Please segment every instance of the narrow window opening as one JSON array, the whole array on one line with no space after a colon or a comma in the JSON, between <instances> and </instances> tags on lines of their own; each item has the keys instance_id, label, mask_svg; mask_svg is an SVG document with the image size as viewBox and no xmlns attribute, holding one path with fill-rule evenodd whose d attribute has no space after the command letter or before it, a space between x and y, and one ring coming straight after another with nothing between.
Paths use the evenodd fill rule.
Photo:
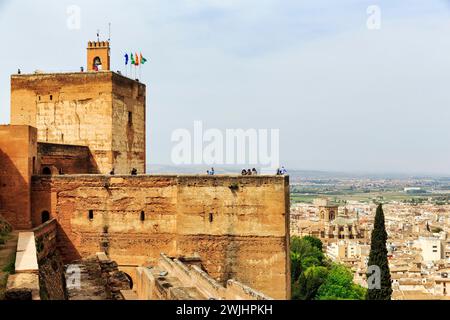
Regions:
<instances>
[{"instance_id":1,"label":"narrow window opening","mask_svg":"<svg viewBox=\"0 0 450 320\"><path fill-rule=\"evenodd\" d=\"M213 214L214 213L209 213L209 222L212 223L213 221L213 217L214 219Z\"/></svg>"},{"instance_id":2,"label":"narrow window opening","mask_svg":"<svg viewBox=\"0 0 450 320\"><path fill-rule=\"evenodd\" d=\"M51 175L51 169L48 167L44 167L42 171L42 174L45 175Z\"/></svg>"},{"instance_id":3,"label":"narrow window opening","mask_svg":"<svg viewBox=\"0 0 450 320\"><path fill-rule=\"evenodd\" d=\"M93 210L89 210L89 214L88 217L89 215L89 220L91 220L91 222L94 218L94 214Z\"/></svg>"},{"instance_id":4,"label":"narrow window opening","mask_svg":"<svg viewBox=\"0 0 450 320\"><path fill-rule=\"evenodd\" d=\"M50 96L50 100L52 101L53 100L53 96L51 94Z\"/></svg>"},{"instance_id":5,"label":"narrow window opening","mask_svg":"<svg viewBox=\"0 0 450 320\"><path fill-rule=\"evenodd\" d=\"M145 221L145 212L143 211L141 211L140 216L140 221L143 222Z\"/></svg>"},{"instance_id":6,"label":"narrow window opening","mask_svg":"<svg viewBox=\"0 0 450 320\"><path fill-rule=\"evenodd\" d=\"M128 125L131 126L132 126L133 122L132 112L128 112Z\"/></svg>"},{"instance_id":7,"label":"narrow window opening","mask_svg":"<svg viewBox=\"0 0 450 320\"><path fill-rule=\"evenodd\" d=\"M50 213L47 211L43 211L41 214L41 219L42 223L44 223L50 220Z\"/></svg>"}]
</instances>

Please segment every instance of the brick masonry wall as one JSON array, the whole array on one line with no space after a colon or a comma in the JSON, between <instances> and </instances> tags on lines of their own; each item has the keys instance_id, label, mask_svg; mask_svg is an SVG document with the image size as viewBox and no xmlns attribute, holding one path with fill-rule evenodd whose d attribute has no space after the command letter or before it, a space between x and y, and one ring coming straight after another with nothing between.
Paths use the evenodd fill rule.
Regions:
<instances>
[{"instance_id":1,"label":"brick masonry wall","mask_svg":"<svg viewBox=\"0 0 450 320\"><path fill-rule=\"evenodd\" d=\"M32 192L32 216L40 216L41 210L48 210L58 221L58 245L67 262L104 250L120 265L142 265L147 262L156 263L162 251L169 256L200 256L207 273L222 283L233 278L274 298L285 299L290 296L289 251L289 182L287 177L263 176L246 177L236 176L166 176L75 176L33 177ZM141 213L146 219L141 222ZM93 216L89 217L90 209Z\"/></svg>"}]
</instances>

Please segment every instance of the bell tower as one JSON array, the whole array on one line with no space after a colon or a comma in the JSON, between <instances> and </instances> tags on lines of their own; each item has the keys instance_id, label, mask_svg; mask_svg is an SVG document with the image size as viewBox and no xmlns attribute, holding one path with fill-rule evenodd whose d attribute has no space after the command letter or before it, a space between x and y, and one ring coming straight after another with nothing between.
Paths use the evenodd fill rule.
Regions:
<instances>
[{"instance_id":1,"label":"bell tower","mask_svg":"<svg viewBox=\"0 0 450 320\"><path fill-rule=\"evenodd\" d=\"M100 70L109 71L110 69L110 45L108 41L89 41L87 49L87 71L102 71Z\"/></svg>"}]
</instances>

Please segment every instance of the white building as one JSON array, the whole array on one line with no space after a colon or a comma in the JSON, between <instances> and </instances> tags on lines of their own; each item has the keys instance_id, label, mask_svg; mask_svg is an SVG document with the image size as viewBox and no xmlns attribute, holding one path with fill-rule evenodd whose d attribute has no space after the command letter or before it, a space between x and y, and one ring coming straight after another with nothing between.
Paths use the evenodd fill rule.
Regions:
<instances>
[{"instance_id":1,"label":"white building","mask_svg":"<svg viewBox=\"0 0 450 320\"><path fill-rule=\"evenodd\" d=\"M416 246L422 250L421 254L424 262L434 262L442 259L443 257L443 247L442 242L439 238L431 237L419 237Z\"/></svg>"},{"instance_id":2,"label":"white building","mask_svg":"<svg viewBox=\"0 0 450 320\"><path fill-rule=\"evenodd\" d=\"M327 250L326 252L328 257L334 261L338 261L342 259L358 259L362 256L368 256L370 251L370 246L368 245L361 244L355 241L342 240L336 243L332 243L327 246Z\"/></svg>"}]
</instances>

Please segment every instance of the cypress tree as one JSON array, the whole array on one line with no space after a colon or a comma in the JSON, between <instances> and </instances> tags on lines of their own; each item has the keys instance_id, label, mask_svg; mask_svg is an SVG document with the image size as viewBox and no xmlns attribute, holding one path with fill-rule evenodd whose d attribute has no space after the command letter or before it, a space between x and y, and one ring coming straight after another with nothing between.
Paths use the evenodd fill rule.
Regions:
<instances>
[{"instance_id":1,"label":"cypress tree","mask_svg":"<svg viewBox=\"0 0 450 320\"><path fill-rule=\"evenodd\" d=\"M381 279L380 278L381 289L371 289L367 290L367 300L391 300L392 288L391 279L388 261L386 244L387 240L387 233L385 227L385 219L381 203L377 208L375 217L374 226L371 239L371 247L368 266L379 266L381 274L380 273ZM368 279L372 274L367 273Z\"/></svg>"}]
</instances>

